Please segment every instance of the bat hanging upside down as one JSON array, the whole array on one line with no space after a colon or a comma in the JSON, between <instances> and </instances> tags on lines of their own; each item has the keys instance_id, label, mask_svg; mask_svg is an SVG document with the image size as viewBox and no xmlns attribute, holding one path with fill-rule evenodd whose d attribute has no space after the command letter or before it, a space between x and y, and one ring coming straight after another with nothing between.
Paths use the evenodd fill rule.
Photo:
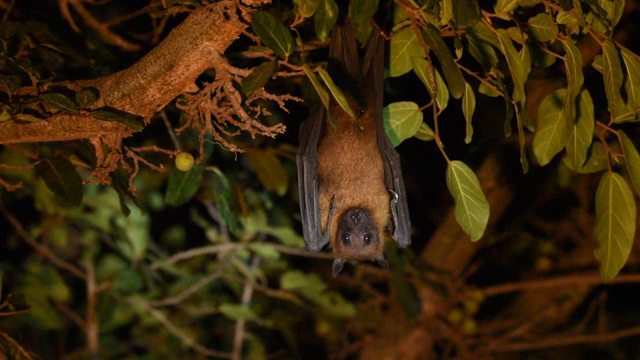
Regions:
<instances>
[{"instance_id":1,"label":"bat hanging upside down","mask_svg":"<svg viewBox=\"0 0 640 360\"><path fill-rule=\"evenodd\" d=\"M374 30L368 45L361 69L353 27L348 23L336 26L333 31L329 49L330 64L335 63L342 74L334 72L330 76L347 84L351 83L353 89L343 89L351 107L357 115L355 121L333 100L329 111L337 126L330 125L326 119L327 112L322 106L315 110L300 128L300 147L297 157L300 205L304 238L309 251L319 251L329 242L335 256L332 272L335 277L341 272L345 260L376 260L382 267L389 268L383 253L385 237L391 235L401 248L410 245L410 222L399 156L384 131L382 116L384 40L378 31ZM362 101L357 101L358 95L353 92L359 92Z\"/></svg>"}]
</instances>

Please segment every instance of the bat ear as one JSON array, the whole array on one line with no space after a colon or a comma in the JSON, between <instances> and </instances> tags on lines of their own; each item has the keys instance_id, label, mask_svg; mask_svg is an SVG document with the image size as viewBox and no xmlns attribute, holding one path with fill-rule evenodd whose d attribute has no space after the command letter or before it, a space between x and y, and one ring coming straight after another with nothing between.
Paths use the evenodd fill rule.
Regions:
<instances>
[{"instance_id":1,"label":"bat ear","mask_svg":"<svg viewBox=\"0 0 640 360\"><path fill-rule=\"evenodd\" d=\"M378 265L386 270L390 270L390 268L389 263L385 260L387 259L381 258L377 258L376 261Z\"/></svg>"},{"instance_id":2,"label":"bat ear","mask_svg":"<svg viewBox=\"0 0 640 360\"><path fill-rule=\"evenodd\" d=\"M332 268L332 275L335 277L337 277L342 270L345 262L345 260L341 258L336 258L333 263Z\"/></svg>"}]
</instances>

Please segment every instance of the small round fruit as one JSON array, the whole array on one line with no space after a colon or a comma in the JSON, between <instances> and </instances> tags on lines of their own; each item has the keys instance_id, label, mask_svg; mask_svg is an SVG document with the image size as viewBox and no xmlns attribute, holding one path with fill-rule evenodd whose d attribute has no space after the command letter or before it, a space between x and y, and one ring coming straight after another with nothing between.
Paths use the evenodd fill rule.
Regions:
<instances>
[{"instance_id":1,"label":"small round fruit","mask_svg":"<svg viewBox=\"0 0 640 360\"><path fill-rule=\"evenodd\" d=\"M190 170L193 167L194 163L194 157L189 153L181 152L175 159L175 164L177 168L181 171L185 172Z\"/></svg>"}]
</instances>

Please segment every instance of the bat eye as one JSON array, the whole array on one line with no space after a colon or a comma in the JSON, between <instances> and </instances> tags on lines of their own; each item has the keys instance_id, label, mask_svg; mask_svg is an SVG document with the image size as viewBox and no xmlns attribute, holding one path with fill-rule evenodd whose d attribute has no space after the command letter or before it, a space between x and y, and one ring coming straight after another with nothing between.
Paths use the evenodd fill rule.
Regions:
<instances>
[{"instance_id":1,"label":"bat eye","mask_svg":"<svg viewBox=\"0 0 640 360\"><path fill-rule=\"evenodd\" d=\"M344 245L350 245L351 243L352 238L350 234L348 234L343 236L342 241Z\"/></svg>"},{"instance_id":2,"label":"bat eye","mask_svg":"<svg viewBox=\"0 0 640 360\"><path fill-rule=\"evenodd\" d=\"M365 245L369 245L371 243L372 239L372 234L368 233L365 233L362 238L363 242Z\"/></svg>"}]
</instances>

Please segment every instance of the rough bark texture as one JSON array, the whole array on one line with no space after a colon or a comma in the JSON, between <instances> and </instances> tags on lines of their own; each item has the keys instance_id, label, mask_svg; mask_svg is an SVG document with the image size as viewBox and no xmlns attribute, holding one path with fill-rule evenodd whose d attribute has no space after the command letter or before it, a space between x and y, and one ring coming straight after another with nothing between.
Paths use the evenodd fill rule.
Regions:
<instances>
[{"instance_id":1,"label":"rough bark texture","mask_svg":"<svg viewBox=\"0 0 640 360\"><path fill-rule=\"evenodd\" d=\"M94 107L108 106L139 115L148 120L155 112L161 109L177 96L185 92L196 90L195 81L205 70L223 62L223 53L240 35L249 25L238 18L238 3L234 1L225 1L194 11L155 48L131 67L103 78L81 81L67 86L76 90L83 87L94 87L99 91L100 97ZM100 121L89 115L55 115L43 121L31 123L12 121L0 122L0 144L51 141L66 141L78 139L100 137L106 134L117 134L121 139L132 134L133 130L122 124L115 122Z\"/></svg>"}]
</instances>

